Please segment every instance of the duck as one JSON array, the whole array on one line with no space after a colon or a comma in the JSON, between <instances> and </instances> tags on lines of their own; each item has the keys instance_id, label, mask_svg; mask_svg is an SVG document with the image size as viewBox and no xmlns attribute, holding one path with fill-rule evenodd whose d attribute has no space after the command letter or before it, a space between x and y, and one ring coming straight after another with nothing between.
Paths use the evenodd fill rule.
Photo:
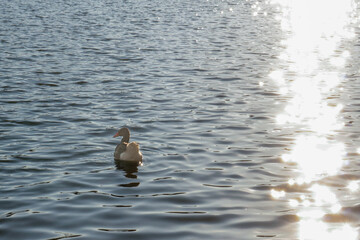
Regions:
<instances>
[{"instance_id":1,"label":"duck","mask_svg":"<svg viewBox=\"0 0 360 240\"><path fill-rule=\"evenodd\" d=\"M130 142L129 144L130 136L130 131L127 127L122 127L113 137L115 138L119 136L123 136L121 141L116 147L114 154L114 159L116 160L131 161L138 162L142 162L143 155L141 153L139 144L136 142Z\"/></svg>"}]
</instances>

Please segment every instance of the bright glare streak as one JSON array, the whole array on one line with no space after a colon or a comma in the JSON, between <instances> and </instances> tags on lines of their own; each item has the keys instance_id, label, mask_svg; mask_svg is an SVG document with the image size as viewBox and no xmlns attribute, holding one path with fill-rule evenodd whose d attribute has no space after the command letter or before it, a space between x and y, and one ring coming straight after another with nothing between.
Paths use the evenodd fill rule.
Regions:
<instances>
[{"instance_id":1,"label":"bright glare streak","mask_svg":"<svg viewBox=\"0 0 360 240\"><path fill-rule=\"evenodd\" d=\"M315 200L315 205L320 206L327 205L325 204L330 204L331 206L332 207L338 204L338 201L336 195L327 187L316 184L312 186L308 189L310 190L314 193L313 196Z\"/></svg>"},{"instance_id":2,"label":"bright glare streak","mask_svg":"<svg viewBox=\"0 0 360 240\"><path fill-rule=\"evenodd\" d=\"M340 81L336 74L330 73L323 73L311 78L300 78L293 82L291 86L286 89L289 90L293 93L293 97L285 108L285 112L277 116L277 122L280 124L288 124L292 123L299 124L307 124L311 130L321 133L326 133L334 130L338 130L343 127L343 123L339 122L337 117L342 109L344 107L340 104L336 105L329 105L323 98L323 92L327 90L328 91L336 87ZM271 74L276 80L281 78L275 74Z\"/></svg>"},{"instance_id":3,"label":"bright glare streak","mask_svg":"<svg viewBox=\"0 0 360 240\"><path fill-rule=\"evenodd\" d=\"M292 207L296 207L299 206L299 201L295 199L290 199L289 201L289 205Z\"/></svg>"},{"instance_id":4,"label":"bright glare streak","mask_svg":"<svg viewBox=\"0 0 360 240\"><path fill-rule=\"evenodd\" d=\"M311 220L301 220L299 224L299 238L302 240L337 240L341 239L352 240L356 240L358 234L356 229L352 228L348 225L344 225L338 228L334 229L330 229L330 228L327 224L320 221L309 219Z\"/></svg>"},{"instance_id":5,"label":"bright glare streak","mask_svg":"<svg viewBox=\"0 0 360 240\"><path fill-rule=\"evenodd\" d=\"M284 31L290 31L303 40L300 44L304 44L305 46L318 44L312 40L319 38L327 39L330 38L336 38L338 35L347 37L352 36L350 29L343 27L350 23L349 13L353 10L355 3L351 0L303 0L299 1L293 0L270 0L274 4L278 4L283 8L282 26Z\"/></svg>"},{"instance_id":6,"label":"bright glare streak","mask_svg":"<svg viewBox=\"0 0 360 240\"><path fill-rule=\"evenodd\" d=\"M324 215L324 211L322 211L318 209L312 209L314 210L300 211L297 215L303 219L319 219L323 217Z\"/></svg>"},{"instance_id":7,"label":"bright glare streak","mask_svg":"<svg viewBox=\"0 0 360 240\"><path fill-rule=\"evenodd\" d=\"M347 188L352 192L358 191L359 189L359 182L355 181L351 181L348 185Z\"/></svg>"},{"instance_id":8,"label":"bright glare streak","mask_svg":"<svg viewBox=\"0 0 360 240\"><path fill-rule=\"evenodd\" d=\"M286 161L298 163L297 164L305 182L310 182L322 176L330 176L336 174L341 168L344 162L343 157L345 153L345 148L344 144L330 141L323 137L309 136L299 136L295 142L294 148L290 154L283 155L283 159ZM302 183L300 182L296 181L298 183Z\"/></svg>"},{"instance_id":9,"label":"bright glare streak","mask_svg":"<svg viewBox=\"0 0 360 240\"><path fill-rule=\"evenodd\" d=\"M293 96L285 109L285 112L277 116L277 122L280 124L305 124L309 126L310 130L322 133L328 133L343 128L343 123L339 122L338 117L339 113L342 109L342 104L328 104L326 94L333 90L338 90L338 85L343 81L343 76L342 71L348 58L350 57L350 52L346 50L339 52L338 48L343 39L349 39L354 37L354 30L349 27L352 20L351 13L356 6L353 0L298 0L269 0L272 4L280 6L282 15L278 18L281 23L282 28L287 37L282 43L285 49L279 58L288 66L283 70L275 70L268 75L278 85L280 94Z\"/></svg>"},{"instance_id":10,"label":"bright glare streak","mask_svg":"<svg viewBox=\"0 0 360 240\"><path fill-rule=\"evenodd\" d=\"M295 180L291 178L291 179L288 180L288 184L291 186L295 184Z\"/></svg>"},{"instance_id":11,"label":"bright glare streak","mask_svg":"<svg viewBox=\"0 0 360 240\"><path fill-rule=\"evenodd\" d=\"M334 213L339 213L342 208L343 207L339 204L336 204L331 207L331 212Z\"/></svg>"},{"instance_id":12,"label":"bright glare streak","mask_svg":"<svg viewBox=\"0 0 360 240\"><path fill-rule=\"evenodd\" d=\"M277 199L285 197L285 191L281 190L282 191L278 191L274 189L272 189L270 193L273 198Z\"/></svg>"},{"instance_id":13,"label":"bright glare streak","mask_svg":"<svg viewBox=\"0 0 360 240\"><path fill-rule=\"evenodd\" d=\"M278 14L276 18L280 23L284 38L280 43L284 49L278 57L281 68L274 69L268 76L278 87L278 91L287 102L283 112L276 117L278 124L297 128L305 133L297 137L291 150L282 155L282 161L297 164L298 177L288 179L288 187L294 187L299 186L308 187L308 192L297 197L288 199L289 206L298 209L299 223L299 239L304 240L335 240L339 239L354 240L358 238L357 229L345 224L332 225L323 221L323 217L327 214L338 214L342 208L340 201L330 187L322 185L317 181L325 177L337 175L346 162L344 158L346 153L344 144L335 140L330 140L329 136L335 136L338 130L344 127L344 121L339 117L344 106L337 101L336 94L342 91L341 84L344 80L346 66L351 53L344 48L344 40L350 40L356 36L352 25L357 7L354 0L268 0L269 3L276 5ZM270 195L276 199L293 195L273 190ZM348 184L347 188L352 192L359 191L359 182L353 181ZM259 16L260 10L258 1L253 7ZM360 148L356 151L360 154Z\"/></svg>"}]
</instances>

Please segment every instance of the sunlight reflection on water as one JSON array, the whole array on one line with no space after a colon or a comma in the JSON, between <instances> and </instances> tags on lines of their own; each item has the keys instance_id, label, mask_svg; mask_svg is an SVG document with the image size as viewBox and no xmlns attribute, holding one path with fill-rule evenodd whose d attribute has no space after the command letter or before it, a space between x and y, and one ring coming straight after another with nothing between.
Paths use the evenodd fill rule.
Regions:
<instances>
[{"instance_id":1,"label":"sunlight reflection on water","mask_svg":"<svg viewBox=\"0 0 360 240\"><path fill-rule=\"evenodd\" d=\"M345 154L345 147L341 142L330 141L323 137L311 136L300 136L295 140L295 145L290 154L284 154L282 158L284 162L292 162L297 163L299 171L300 171L303 178L302 182L309 183L324 175L335 175L342 166L344 161L343 162L343 157Z\"/></svg>"},{"instance_id":2,"label":"sunlight reflection on water","mask_svg":"<svg viewBox=\"0 0 360 240\"><path fill-rule=\"evenodd\" d=\"M296 164L296 173L298 177L289 179L288 186L304 186L308 193L294 198L288 197L286 191L273 189L270 194L275 199L287 199L290 206L299 209L297 214L300 218L298 225L298 235L300 239L357 239L357 230L348 224L340 224L335 227L323 221L325 214L337 214L342 208L340 201L332 189L319 181L324 178L337 175L344 165L346 152L345 145L334 139L337 131L345 125L339 115L344 106L330 95L341 92L339 86L345 78L345 65L350 55L349 51L343 49L341 44L345 41L354 38L354 31L351 27L354 18L353 13L356 8L355 2L351 0L335 0L331 1L323 0L312 1L308 0L299 1L281 0L273 0L269 3L277 7L279 13L276 18L280 23L283 34L285 38L282 42L284 49L278 57L282 67L271 72L268 77L278 85L279 93L289 98L283 112L277 116L277 123L282 126L298 128L299 135L295 137L293 148L282 155L282 161ZM358 190L359 186L358 182L350 182L347 188L350 193Z\"/></svg>"}]
</instances>

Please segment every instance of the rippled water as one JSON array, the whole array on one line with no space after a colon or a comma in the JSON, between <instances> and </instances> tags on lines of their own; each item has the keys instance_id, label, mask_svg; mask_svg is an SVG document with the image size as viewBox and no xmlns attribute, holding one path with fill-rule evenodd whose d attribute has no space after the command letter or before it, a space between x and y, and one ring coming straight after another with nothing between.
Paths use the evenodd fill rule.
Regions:
<instances>
[{"instance_id":1,"label":"rippled water","mask_svg":"<svg viewBox=\"0 0 360 240\"><path fill-rule=\"evenodd\" d=\"M244 1L240 0L162 1L105 0L97 1L10 1L0 0L0 229L0 239L300 239L358 239L360 224L360 176L359 67L360 44L356 5L349 0L342 2L343 9L320 0L296 5L285 1ZM130 128L133 140L140 143L144 159L143 166L130 166L113 160L113 152L119 140L111 138L122 125ZM335 14L328 9L336 9L336 23L331 22Z\"/></svg>"}]
</instances>

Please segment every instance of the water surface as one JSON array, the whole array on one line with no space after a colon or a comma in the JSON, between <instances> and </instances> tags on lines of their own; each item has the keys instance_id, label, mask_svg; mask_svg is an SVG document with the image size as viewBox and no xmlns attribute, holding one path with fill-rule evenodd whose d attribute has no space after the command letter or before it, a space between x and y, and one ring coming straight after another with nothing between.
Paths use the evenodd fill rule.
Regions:
<instances>
[{"instance_id":1,"label":"water surface","mask_svg":"<svg viewBox=\"0 0 360 240\"><path fill-rule=\"evenodd\" d=\"M5 239L300 239L359 239L360 130L359 113L359 30L357 26L357 5L351 1L336 1L332 3L303 1L299 4L283 1L210 0L206 1L114 1L0 1L0 214L0 235ZM113 161L113 152L119 140L111 137L123 126L130 128L133 140L140 143L144 158L143 166L128 165Z\"/></svg>"}]
</instances>

